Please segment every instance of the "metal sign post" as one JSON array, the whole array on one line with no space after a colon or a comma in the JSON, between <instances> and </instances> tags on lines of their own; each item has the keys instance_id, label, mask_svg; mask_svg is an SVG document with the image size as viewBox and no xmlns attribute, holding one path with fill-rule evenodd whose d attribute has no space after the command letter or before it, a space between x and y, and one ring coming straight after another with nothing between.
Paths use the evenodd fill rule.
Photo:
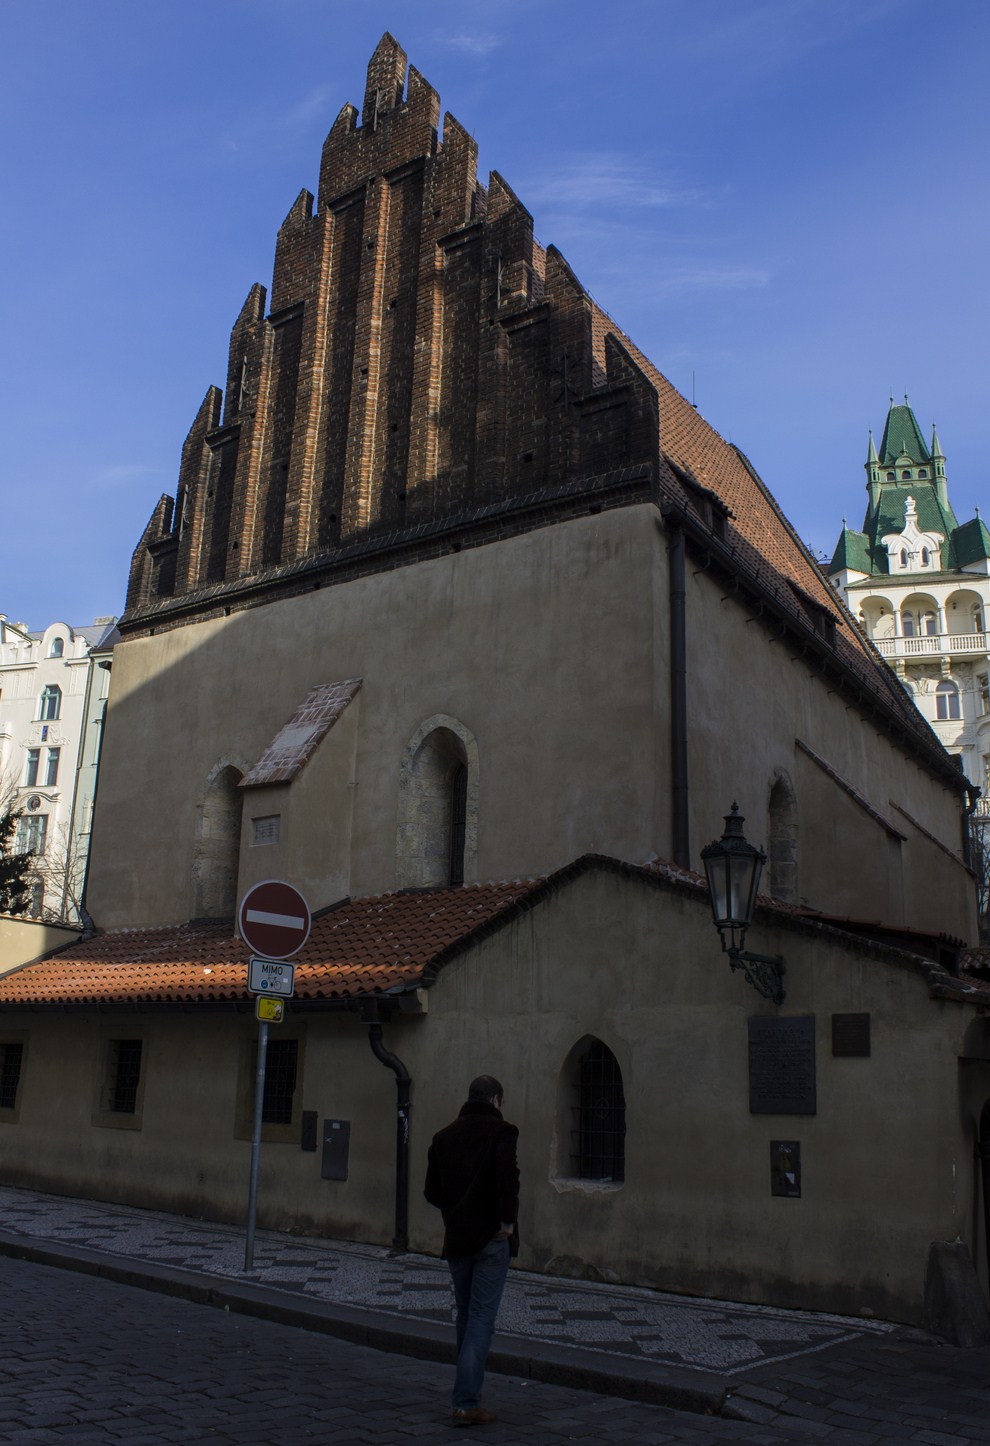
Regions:
<instances>
[{"instance_id":1,"label":"metal sign post","mask_svg":"<svg viewBox=\"0 0 990 1446\"><path fill-rule=\"evenodd\" d=\"M301 950L310 935L311 915L305 899L293 886L278 880L267 880L249 890L242 899L238 913L239 930L243 939L259 957L252 957L249 964L248 991L257 997L259 1029L244 1271L253 1271L255 1232L266 1070L269 1020L280 1022L283 1016L282 999L293 996L294 966L281 962Z\"/></svg>"},{"instance_id":2,"label":"metal sign post","mask_svg":"<svg viewBox=\"0 0 990 1446\"><path fill-rule=\"evenodd\" d=\"M254 1245L263 1109L268 1037L268 1022L263 1019L260 1023L259 1028L254 1115L253 1125L246 1242L244 1268L246 1273L253 1269Z\"/></svg>"}]
</instances>

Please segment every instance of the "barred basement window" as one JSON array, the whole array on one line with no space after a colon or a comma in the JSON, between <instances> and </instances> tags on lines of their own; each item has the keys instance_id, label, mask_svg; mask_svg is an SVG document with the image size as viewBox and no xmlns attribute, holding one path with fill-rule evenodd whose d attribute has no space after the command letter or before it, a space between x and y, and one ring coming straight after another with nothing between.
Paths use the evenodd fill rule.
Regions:
<instances>
[{"instance_id":1,"label":"barred basement window","mask_svg":"<svg viewBox=\"0 0 990 1446\"><path fill-rule=\"evenodd\" d=\"M112 1113L135 1114L141 1067L142 1043L140 1039L111 1040L108 1074L107 1110Z\"/></svg>"},{"instance_id":2,"label":"barred basement window","mask_svg":"<svg viewBox=\"0 0 990 1446\"><path fill-rule=\"evenodd\" d=\"M611 1182L624 1182L625 1102L620 1068L614 1054L600 1040L594 1039L579 1057L575 1073L576 1101L572 1108L576 1127L572 1131L573 1148L571 1158L573 1172L578 1178Z\"/></svg>"},{"instance_id":3,"label":"barred basement window","mask_svg":"<svg viewBox=\"0 0 990 1446\"><path fill-rule=\"evenodd\" d=\"M297 1082L298 1040L282 1040L268 1039L262 1118L263 1124L292 1124L293 1098Z\"/></svg>"},{"instance_id":4,"label":"barred basement window","mask_svg":"<svg viewBox=\"0 0 990 1446\"><path fill-rule=\"evenodd\" d=\"M17 1094L23 1060L23 1044L19 1042L0 1043L0 1109L13 1110L16 1106Z\"/></svg>"},{"instance_id":5,"label":"barred basement window","mask_svg":"<svg viewBox=\"0 0 990 1446\"><path fill-rule=\"evenodd\" d=\"M252 847L278 843L280 839L280 814L252 818Z\"/></svg>"}]
</instances>

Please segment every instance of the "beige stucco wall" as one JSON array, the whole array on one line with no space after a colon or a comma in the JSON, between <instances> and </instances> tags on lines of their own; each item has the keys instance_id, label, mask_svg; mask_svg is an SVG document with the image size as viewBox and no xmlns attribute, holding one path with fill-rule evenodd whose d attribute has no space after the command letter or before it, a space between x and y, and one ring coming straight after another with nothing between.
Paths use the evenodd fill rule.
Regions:
<instances>
[{"instance_id":1,"label":"beige stucco wall","mask_svg":"<svg viewBox=\"0 0 990 1446\"><path fill-rule=\"evenodd\" d=\"M360 676L363 689L291 786L245 793L239 893L258 877L287 877L303 886L312 907L395 888L400 771L404 750L425 720L441 714L458 721L477 744L477 826L469 876L487 879L544 873L592 851L634 861L671 856L667 546L654 507L615 510L117 646L87 902L101 929L182 921L195 913L190 874L198 817L210 773L222 759L252 763L315 684ZM777 772L786 772L798 795L800 897L821 910L973 936L975 901L971 878L960 864L959 798L912 762L702 572L688 568L691 849L695 866L733 799L738 799L752 841L766 843L769 790ZM897 843L796 747L796 738L814 749L908 839ZM270 810L282 813L282 843L251 848L250 818ZM893 799L943 844L942 850L890 808Z\"/></svg>"},{"instance_id":2,"label":"beige stucco wall","mask_svg":"<svg viewBox=\"0 0 990 1446\"><path fill-rule=\"evenodd\" d=\"M0 974L40 958L51 951L65 947L81 938L81 930L30 919L0 914Z\"/></svg>"},{"instance_id":3,"label":"beige stucco wall","mask_svg":"<svg viewBox=\"0 0 990 1446\"><path fill-rule=\"evenodd\" d=\"M426 1017L393 1019L384 1040L408 1065L413 1084L411 1243L418 1250L439 1248L440 1220L420 1197L429 1138L457 1111L470 1076L487 1069L506 1084L505 1114L521 1126L523 1266L613 1271L620 1279L675 1290L918 1320L929 1244L962 1237L987 1278L972 1147L972 1120L990 1094L990 1062L971 1041L965 1066L958 1063L974 1012L961 1005L932 1002L919 972L888 954L768 915L758 919L760 948L785 954L787 996L781 1014L815 1016L818 1106L816 1116L751 1116L748 1106L747 1018L775 1013L722 956L705 899L594 868L446 967L430 994ZM201 1010L0 1016L0 1036L26 1029L28 1048L16 1122L0 1118L5 1179L229 1219L244 1218L249 1157L242 1121L251 1086L251 1016ZM281 1028L304 1041L294 1128L263 1148L259 1203L261 1223L388 1244L393 1230L395 1079L372 1055L358 1017L307 1014ZM589 1033L603 1040L621 1062L627 1106L626 1182L614 1188L573 1182L559 1097L561 1068L574 1046ZM145 1039L140 1130L93 1125L108 1038ZM300 1150L297 1118L301 1109L351 1121L350 1177L345 1183L320 1180L320 1155ZM770 1140L800 1140L804 1195L798 1200L770 1196ZM871 1014L871 1057L832 1058L830 1017L835 1011Z\"/></svg>"}]
</instances>

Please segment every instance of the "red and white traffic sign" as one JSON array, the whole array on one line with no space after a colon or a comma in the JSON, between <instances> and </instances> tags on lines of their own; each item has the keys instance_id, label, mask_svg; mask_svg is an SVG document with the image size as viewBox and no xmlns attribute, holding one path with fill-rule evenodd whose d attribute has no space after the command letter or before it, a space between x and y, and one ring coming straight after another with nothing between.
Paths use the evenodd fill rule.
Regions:
<instances>
[{"instance_id":1,"label":"red and white traffic sign","mask_svg":"<svg viewBox=\"0 0 990 1446\"><path fill-rule=\"evenodd\" d=\"M256 885L243 896L238 914L238 923L241 936L253 952L268 959L278 960L287 958L299 951L308 940L311 924L311 914L305 899L295 887L283 881L269 880Z\"/></svg>"}]
</instances>

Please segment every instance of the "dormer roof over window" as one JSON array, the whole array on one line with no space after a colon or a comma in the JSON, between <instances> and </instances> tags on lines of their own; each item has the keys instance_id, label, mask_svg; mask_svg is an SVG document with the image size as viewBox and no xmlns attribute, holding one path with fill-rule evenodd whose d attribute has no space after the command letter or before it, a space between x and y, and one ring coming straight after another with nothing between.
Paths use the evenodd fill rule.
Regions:
<instances>
[{"instance_id":1,"label":"dormer roof over window","mask_svg":"<svg viewBox=\"0 0 990 1446\"><path fill-rule=\"evenodd\" d=\"M917 524L917 510L915 499L909 495L905 503L905 521L903 530L898 533L888 533L881 539L887 550L889 573L939 572L941 568L940 548L945 536L936 531L924 532L920 531Z\"/></svg>"}]
</instances>

